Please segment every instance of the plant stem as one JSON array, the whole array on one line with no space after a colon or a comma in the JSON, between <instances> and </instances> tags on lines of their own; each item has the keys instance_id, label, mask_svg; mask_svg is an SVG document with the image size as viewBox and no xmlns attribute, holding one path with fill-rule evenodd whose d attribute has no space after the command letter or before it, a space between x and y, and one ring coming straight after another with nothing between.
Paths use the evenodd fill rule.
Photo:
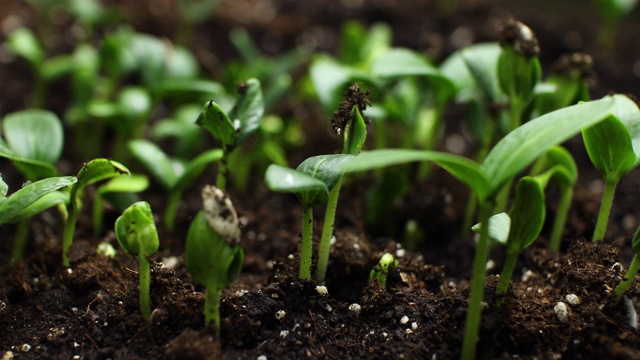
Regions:
<instances>
[{"instance_id":1,"label":"plant stem","mask_svg":"<svg viewBox=\"0 0 640 360\"><path fill-rule=\"evenodd\" d=\"M476 251L473 264L473 272L470 287L471 285L466 318L462 352L461 359L466 360L470 360L475 359L477 340L482 308L486 270L486 265L488 257L489 237L489 221L491 204L484 202L479 202L479 222L488 225L480 227L480 236L476 246Z\"/></svg>"},{"instance_id":2,"label":"plant stem","mask_svg":"<svg viewBox=\"0 0 640 360\"><path fill-rule=\"evenodd\" d=\"M10 261L15 262L23 258L25 250L27 245L29 230L29 226L30 222L29 219L21 219L17 224L16 233L13 246Z\"/></svg>"},{"instance_id":3,"label":"plant stem","mask_svg":"<svg viewBox=\"0 0 640 360\"><path fill-rule=\"evenodd\" d=\"M496 289L496 295L499 297L507 293L509 284L513 274L518 257L519 253L511 251L507 251L507 255L500 278L499 282Z\"/></svg>"},{"instance_id":4,"label":"plant stem","mask_svg":"<svg viewBox=\"0 0 640 360\"><path fill-rule=\"evenodd\" d=\"M616 187L619 181L618 178L614 180L607 180L605 184L605 188L602 196L601 205L592 241L594 242L603 241L605 236L608 221Z\"/></svg>"},{"instance_id":5,"label":"plant stem","mask_svg":"<svg viewBox=\"0 0 640 360\"><path fill-rule=\"evenodd\" d=\"M140 309L143 320L148 323L149 317L151 313L150 294L150 264L147 258L143 254L139 254L139 278L140 282L139 291Z\"/></svg>"},{"instance_id":6,"label":"plant stem","mask_svg":"<svg viewBox=\"0 0 640 360\"><path fill-rule=\"evenodd\" d=\"M77 220L77 206L75 197L75 193L76 192L72 191L70 197L70 204L69 204L67 220L65 224L63 236L63 266L69 268L70 264L68 256L68 251L72 244Z\"/></svg>"},{"instance_id":7,"label":"plant stem","mask_svg":"<svg viewBox=\"0 0 640 360\"><path fill-rule=\"evenodd\" d=\"M550 237L549 247L552 251L557 252L560 250L561 239L562 233L564 229L572 200L573 194L573 190L572 186L568 186L566 189L562 189L561 197L557 208L556 215Z\"/></svg>"},{"instance_id":8,"label":"plant stem","mask_svg":"<svg viewBox=\"0 0 640 360\"><path fill-rule=\"evenodd\" d=\"M299 278L303 280L311 280L312 245L313 216L313 207L303 205L302 211L303 215L302 222L302 241L300 265L299 274Z\"/></svg>"},{"instance_id":9,"label":"plant stem","mask_svg":"<svg viewBox=\"0 0 640 360\"><path fill-rule=\"evenodd\" d=\"M640 256L636 253L623 279L618 286L614 289L615 294L618 299L622 297L633 281L634 278L640 268Z\"/></svg>"},{"instance_id":10,"label":"plant stem","mask_svg":"<svg viewBox=\"0 0 640 360\"><path fill-rule=\"evenodd\" d=\"M227 164L227 154L225 150L225 154L219 163L216 183L216 187L224 191L226 188L226 184L227 178L226 180Z\"/></svg>"},{"instance_id":11,"label":"plant stem","mask_svg":"<svg viewBox=\"0 0 640 360\"><path fill-rule=\"evenodd\" d=\"M215 287L211 286L206 288L205 305L205 325L208 326L213 322L215 327L216 334L219 334L220 330L220 319L219 308L220 302L221 290Z\"/></svg>"},{"instance_id":12,"label":"plant stem","mask_svg":"<svg viewBox=\"0 0 640 360\"><path fill-rule=\"evenodd\" d=\"M103 209L103 197L101 193L102 192L98 192L94 198L92 217L92 220L94 237L98 237L102 229Z\"/></svg>"},{"instance_id":13,"label":"plant stem","mask_svg":"<svg viewBox=\"0 0 640 360\"><path fill-rule=\"evenodd\" d=\"M172 190L169 194L166 205L165 209L164 218L164 224L166 228L169 232L173 231L175 224L175 219L177 212L179 202L181 198L182 192L176 190Z\"/></svg>"},{"instance_id":14,"label":"plant stem","mask_svg":"<svg viewBox=\"0 0 640 360\"><path fill-rule=\"evenodd\" d=\"M466 204L464 217L461 231L463 235L470 233L473 221L475 217L477 208L477 199L472 192L469 197Z\"/></svg>"},{"instance_id":15,"label":"plant stem","mask_svg":"<svg viewBox=\"0 0 640 360\"><path fill-rule=\"evenodd\" d=\"M319 283L323 283L325 279L330 251L330 244L333 233L335 217L341 183L342 178L340 178L329 194L329 198L327 204L325 214L322 234L321 239L319 244L317 265L316 274L316 279Z\"/></svg>"}]
</instances>

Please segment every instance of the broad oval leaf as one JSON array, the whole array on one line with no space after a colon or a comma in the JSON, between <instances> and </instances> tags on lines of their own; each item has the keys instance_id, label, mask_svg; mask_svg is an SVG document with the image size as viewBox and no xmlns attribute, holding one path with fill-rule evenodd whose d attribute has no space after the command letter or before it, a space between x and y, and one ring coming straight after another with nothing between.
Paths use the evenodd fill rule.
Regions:
<instances>
[{"instance_id":1,"label":"broad oval leaf","mask_svg":"<svg viewBox=\"0 0 640 360\"><path fill-rule=\"evenodd\" d=\"M203 284L208 288L222 289L228 287L239 276L244 258L244 253L241 246L230 247L224 239L211 228L205 218L203 211L199 211L189 227L185 247L185 262L190 273L199 283Z\"/></svg>"},{"instance_id":2,"label":"broad oval leaf","mask_svg":"<svg viewBox=\"0 0 640 360\"><path fill-rule=\"evenodd\" d=\"M255 132L259 128L264 112L264 103L260 80L252 78L240 85L240 96L237 100L233 109L229 112L229 116L233 123L239 122L239 136L238 141L242 141Z\"/></svg>"},{"instance_id":3,"label":"broad oval leaf","mask_svg":"<svg viewBox=\"0 0 640 360\"><path fill-rule=\"evenodd\" d=\"M78 183L82 188L99 181L108 179L116 176L129 175L130 171L123 165L115 161L103 158L96 158L84 164L78 174Z\"/></svg>"},{"instance_id":4,"label":"broad oval leaf","mask_svg":"<svg viewBox=\"0 0 640 360\"><path fill-rule=\"evenodd\" d=\"M544 192L541 185L536 179L527 176L520 179L517 186L514 206L512 208L509 213L511 220L511 228L507 242L507 247L509 251L518 252L532 244L541 232L544 222L546 212Z\"/></svg>"},{"instance_id":5,"label":"broad oval leaf","mask_svg":"<svg viewBox=\"0 0 640 360\"><path fill-rule=\"evenodd\" d=\"M278 165L272 164L267 169L265 175L265 180L268 187L273 191L295 193L300 200L303 206L313 206L325 203L327 200L329 191L327 185L321 180L299 171Z\"/></svg>"},{"instance_id":6,"label":"broad oval leaf","mask_svg":"<svg viewBox=\"0 0 640 360\"><path fill-rule=\"evenodd\" d=\"M133 204L128 208L117 218L114 228L117 240L126 252L133 256L143 256L155 253L159 247L159 240L150 205L146 201L141 201Z\"/></svg>"},{"instance_id":7,"label":"broad oval leaf","mask_svg":"<svg viewBox=\"0 0 640 360\"><path fill-rule=\"evenodd\" d=\"M489 238L493 241L499 243L506 246L509 235L511 224L511 218L507 213L503 212L491 216L489 219L489 230L488 228ZM473 232L479 234L483 223L478 223L471 228Z\"/></svg>"},{"instance_id":8,"label":"broad oval leaf","mask_svg":"<svg viewBox=\"0 0 640 360\"><path fill-rule=\"evenodd\" d=\"M209 101L204 105L202 110L196 120L196 124L206 129L227 148L231 148L236 145L238 138L238 134L234 125L227 115L227 114L218 104L213 101Z\"/></svg>"},{"instance_id":9,"label":"broad oval leaf","mask_svg":"<svg viewBox=\"0 0 640 360\"><path fill-rule=\"evenodd\" d=\"M70 186L76 183L78 179L72 176L67 176L65 177L53 177L37 181L29 184L9 196L4 202L0 203L0 223L6 223L16 216L27 207L33 204L39 199L49 193L64 187Z\"/></svg>"},{"instance_id":10,"label":"broad oval leaf","mask_svg":"<svg viewBox=\"0 0 640 360\"><path fill-rule=\"evenodd\" d=\"M482 171L490 182L490 191L488 195L493 196L501 187L507 181L523 170L550 147L564 142L585 128L595 124L607 118L614 110L617 102L629 100L623 95L606 96L602 99L575 105L551 112L530 121L512 131L499 141L489 153L482 164Z\"/></svg>"},{"instance_id":11,"label":"broad oval leaf","mask_svg":"<svg viewBox=\"0 0 640 360\"><path fill-rule=\"evenodd\" d=\"M444 169L459 180L471 188L482 201L486 200L490 190L489 183L489 179L482 171L480 165L471 160L457 155L432 151L411 150L405 149L384 149L365 152L354 157L344 164L344 169L348 172L353 172L370 170L417 161L432 161Z\"/></svg>"},{"instance_id":12,"label":"broad oval leaf","mask_svg":"<svg viewBox=\"0 0 640 360\"><path fill-rule=\"evenodd\" d=\"M608 181L618 181L625 174L633 168L636 161L636 155L633 148L629 132L622 122L616 117L612 115L603 121L583 130L582 134L585 146L590 159L596 168L602 173L604 178Z\"/></svg>"},{"instance_id":13,"label":"broad oval leaf","mask_svg":"<svg viewBox=\"0 0 640 360\"><path fill-rule=\"evenodd\" d=\"M151 173L156 180L166 188L169 189L173 188L177 181L178 177L171 161L167 155L154 143L143 139L128 141L128 146L131 152L136 159L145 166L147 170Z\"/></svg>"},{"instance_id":14,"label":"broad oval leaf","mask_svg":"<svg viewBox=\"0 0 640 360\"><path fill-rule=\"evenodd\" d=\"M330 192L338 182L344 173L344 169L343 165L351 159L354 155L344 154L337 154L335 155L324 155L316 156L306 159L298 166L296 170L308 175L325 183Z\"/></svg>"}]
</instances>

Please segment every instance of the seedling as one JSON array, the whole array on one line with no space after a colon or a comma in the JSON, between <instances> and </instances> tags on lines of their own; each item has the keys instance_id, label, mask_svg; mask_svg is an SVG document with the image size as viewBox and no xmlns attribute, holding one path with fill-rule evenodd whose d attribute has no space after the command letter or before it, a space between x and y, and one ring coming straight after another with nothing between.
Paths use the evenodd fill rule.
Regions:
<instances>
[{"instance_id":1,"label":"seedling","mask_svg":"<svg viewBox=\"0 0 640 360\"><path fill-rule=\"evenodd\" d=\"M124 177L116 177L107 182L99 187L96 192L93 205L92 221L93 225L94 236L98 237L102 229L103 211L104 199L111 196L111 203L122 211L129 206L138 201L137 200L127 201L136 198L134 194L146 190L149 184L147 177L143 175L132 175ZM113 200L114 197L121 201L117 202ZM123 202L127 204L122 206Z\"/></svg>"},{"instance_id":2,"label":"seedling","mask_svg":"<svg viewBox=\"0 0 640 360\"><path fill-rule=\"evenodd\" d=\"M117 240L123 249L131 256L138 257L140 270L139 277L140 282L139 293L140 309L143 320L147 323L151 313L150 290L150 264L147 256L151 255L158 251L159 245L159 240L150 205L146 201L141 201L133 204L123 212L121 216L116 219L115 226L115 232Z\"/></svg>"},{"instance_id":3,"label":"seedling","mask_svg":"<svg viewBox=\"0 0 640 360\"><path fill-rule=\"evenodd\" d=\"M640 164L640 116L637 105L631 100L623 97L624 101L618 101L614 112L604 121L583 130L582 134L587 152L592 162L604 177L605 185L598 217L593 237L593 242L602 241L605 236L607 225L616 187L622 176L629 172Z\"/></svg>"},{"instance_id":4,"label":"seedling","mask_svg":"<svg viewBox=\"0 0 640 360\"><path fill-rule=\"evenodd\" d=\"M639 227L635 234L631 244L635 254L631 263L627 271L619 285L614 289L614 294L615 292L617 298L620 299L633 282L635 276L640 268L640 229Z\"/></svg>"},{"instance_id":5,"label":"seedling","mask_svg":"<svg viewBox=\"0 0 640 360\"><path fill-rule=\"evenodd\" d=\"M341 154L337 155L322 155L309 158L302 162L296 170L273 164L268 167L265 176L266 185L273 191L295 193L302 204L302 243L299 276L301 280L311 280L311 275L313 228L313 207L323 204L328 200L333 189L339 185L344 171L341 165L354 155ZM329 241L321 245L323 256L328 256L328 247L331 236L329 232ZM337 191L331 195L337 203ZM333 222L333 217L331 221L331 229Z\"/></svg>"},{"instance_id":6,"label":"seedling","mask_svg":"<svg viewBox=\"0 0 640 360\"><path fill-rule=\"evenodd\" d=\"M10 196L7 196L8 190L8 185L0 178L0 224L23 222L36 214L40 213L51 207L68 202L68 195L56 190L75 184L78 178L69 176L67 177L53 177L33 182L21 188ZM26 247L27 233L23 234L16 234L14 245L11 256L11 261L16 261L22 258Z\"/></svg>"},{"instance_id":7,"label":"seedling","mask_svg":"<svg viewBox=\"0 0 640 360\"><path fill-rule=\"evenodd\" d=\"M219 307L221 290L229 287L238 277L242 268L244 253L240 241L241 237L237 213L231 201L225 193L213 186L205 186L202 190L203 210L198 213L191 224L188 231L185 248L185 260L189 271L194 278L206 287L205 310L205 325L214 325L218 334L220 330L220 320Z\"/></svg>"},{"instance_id":8,"label":"seedling","mask_svg":"<svg viewBox=\"0 0 640 360\"><path fill-rule=\"evenodd\" d=\"M227 159L229 154L243 141L258 129L264 112L264 103L260 86L260 82L256 79L249 79L238 87L240 95L231 111L227 112L212 100L206 103L196 121L196 123L209 131L215 138L219 140L222 146L223 156L218 168L217 182L217 187L225 190L227 178Z\"/></svg>"},{"instance_id":9,"label":"seedling","mask_svg":"<svg viewBox=\"0 0 640 360\"><path fill-rule=\"evenodd\" d=\"M598 100L572 106L549 113L528 122L508 134L492 149L481 164L463 157L451 154L431 151L405 150L398 149L376 150L360 154L344 164L346 171L353 172L373 169L415 161L433 161L471 188L478 200L480 223L489 224L489 215L498 194L504 185L541 155L549 148L565 141L577 133L583 128L593 125L613 116L620 108L631 111L627 104L632 101L622 95L614 95ZM488 253L489 238L488 231L491 225L481 228L480 235L475 254L462 355L466 359L475 358L475 349L481 312L481 306ZM635 113L640 115L640 111L635 107Z\"/></svg>"},{"instance_id":10,"label":"seedling","mask_svg":"<svg viewBox=\"0 0 640 360\"><path fill-rule=\"evenodd\" d=\"M182 197L183 192L193 184L207 167L211 163L222 159L224 155L222 149L215 149L204 152L190 161L185 163L176 159L172 159L167 155L156 145L148 140L139 139L130 141L128 145L131 152L138 161L143 164L156 180L169 192L163 220L165 226L169 231L173 230L179 202Z\"/></svg>"},{"instance_id":11,"label":"seedling","mask_svg":"<svg viewBox=\"0 0 640 360\"><path fill-rule=\"evenodd\" d=\"M381 287L385 289L388 289L387 277L398 268L398 261L389 253L385 253L381 258L378 264L371 270L370 275L370 280L376 280Z\"/></svg>"},{"instance_id":12,"label":"seedling","mask_svg":"<svg viewBox=\"0 0 640 360\"><path fill-rule=\"evenodd\" d=\"M68 252L72 244L79 210L81 206L81 198L86 186L93 184L97 182L118 176L129 175L130 173L126 167L119 163L108 159L98 158L85 163L80 170L77 175L78 182L71 188L67 210L68 215L64 230L63 239L63 266L70 267Z\"/></svg>"},{"instance_id":13,"label":"seedling","mask_svg":"<svg viewBox=\"0 0 640 360\"><path fill-rule=\"evenodd\" d=\"M579 53L573 53L571 54L562 56L552 67L552 73L545 79L544 84L549 85L553 87L553 91L547 92L540 92L535 94L535 109L539 115L584 101L590 100L588 81L593 76L593 60L590 55Z\"/></svg>"},{"instance_id":14,"label":"seedling","mask_svg":"<svg viewBox=\"0 0 640 360\"><path fill-rule=\"evenodd\" d=\"M502 273L495 292L498 297L498 306L502 302L501 297L506 294L520 251L532 244L539 235L545 220L545 199L542 184L536 179L532 177L522 177L519 182L516 191L515 203L509 214L502 213L492 216L489 220L489 236L496 241L505 245L507 254ZM483 225L479 224L474 227L474 231L478 232Z\"/></svg>"}]
</instances>

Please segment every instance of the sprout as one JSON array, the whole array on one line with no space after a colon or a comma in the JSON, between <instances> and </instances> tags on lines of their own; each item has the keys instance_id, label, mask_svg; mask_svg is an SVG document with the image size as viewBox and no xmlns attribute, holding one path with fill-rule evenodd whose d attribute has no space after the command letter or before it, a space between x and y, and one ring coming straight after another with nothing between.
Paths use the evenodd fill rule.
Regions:
<instances>
[{"instance_id":1,"label":"sprout","mask_svg":"<svg viewBox=\"0 0 640 360\"><path fill-rule=\"evenodd\" d=\"M369 276L371 280L377 280L378 284L383 288L388 289L388 285L387 278L389 274L393 273L397 269L398 265L398 261L389 253L384 253L379 262L371 271Z\"/></svg>"},{"instance_id":2,"label":"sprout","mask_svg":"<svg viewBox=\"0 0 640 360\"><path fill-rule=\"evenodd\" d=\"M640 268L640 226L636 232L632 241L632 247L635 254L631 263L625 275L620 283L614 290L614 292L617 298L620 299L633 282L635 276Z\"/></svg>"},{"instance_id":3,"label":"sprout","mask_svg":"<svg viewBox=\"0 0 640 360\"><path fill-rule=\"evenodd\" d=\"M185 259L189 271L194 278L206 287L205 314L205 325L213 323L218 334L220 329L220 322L219 307L221 290L229 287L238 277L242 268L244 253L240 241L240 233L238 217L234 207L227 195L219 189L213 186L205 186L202 190L203 210L198 213L191 224L188 231L185 252Z\"/></svg>"},{"instance_id":4,"label":"sprout","mask_svg":"<svg viewBox=\"0 0 640 360\"><path fill-rule=\"evenodd\" d=\"M139 272L140 288L139 293L140 309L143 319L147 322L151 313L150 293L150 264L147 256L154 254L158 250L159 244L159 240L150 205L146 201L141 201L133 204L123 212L121 216L116 219L115 226L115 231L116 237L121 246L126 252L132 256L137 256L139 260L140 274Z\"/></svg>"}]
</instances>

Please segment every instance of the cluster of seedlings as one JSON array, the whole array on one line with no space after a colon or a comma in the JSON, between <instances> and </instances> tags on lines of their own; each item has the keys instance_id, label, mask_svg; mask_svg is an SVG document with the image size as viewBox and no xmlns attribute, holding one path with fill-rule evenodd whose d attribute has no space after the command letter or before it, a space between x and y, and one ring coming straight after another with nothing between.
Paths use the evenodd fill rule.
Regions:
<instances>
[{"instance_id":1,"label":"cluster of seedlings","mask_svg":"<svg viewBox=\"0 0 640 360\"><path fill-rule=\"evenodd\" d=\"M220 329L219 294L239 277L244 257L238 215L225 189L243 189L252 173L262 173L269 190L296 194L303 210L299 278L304 281L325 282L340 190L354 173L375 170L367 201L371 223L380 222L386 204L406 193L401 184L428 180L432 164L438 165L471 189L464 230L478 233L461 357L467 359L475 358L490 245L502 243L508 256L496 291L499 304L508 287L519 253L539 237L546 215L545 187L556 186L561 194L548 244L557 253L578 174L573 156L560 144L581 132L589 157L606 183L593 241L603 241L615 190L622 177L640 164L640 109L624 94L590 100L586 81L591 63L589 56L577 53L560 60L558 70L543 80L535 34L516 19L505 22L500 42L473 45L453 53L439 67L413 50L392 47L390 28L379 24L368 30L356 22L345 24L341 56L318 55L311 57L306 49L274 59L260 55L244 30L235 30L231 37L245 60L230 67L226 85L202 78L194 55L182 46L122 27L105 35L99 47L85 38L71 54L48 58L36 35L24 27L9 36L9 48L32 65L36 82L32 109L8 114L2 119L1 157L8 158L29 183L9 196L7 184L0 180L0 223L17 223L12 262L22 259L28 239L29 218L55 206L64 224L61 264L67 268L78 215L86 203L85 188L100 181L93 200L93 228L96 238L104 232L103 203L107 201L122 214L111 228L123 250L139 259L140 313L147 322L151 313L149 257L159 251L159 238L151 206L141 198L149 185L148 175L167 192L163 224L168 231L174 231L179 202L207 169L216 163L216 183L201 190L203 210L194 215L186 235L185 258L190 275L206 288L205 323ZM294 169L287 166L287 149L294 145L302 129L273 115L264 115L292 86L288 71L307 59L311 59L307 83L327 114L343 144L340 153L317 155L303 161ZM470 129L478 144L474 159L435 150L445 130L444 111L453 102L467 105ZM43 109L48 83L66 76L72 85L72 103L62 121L55 113ZM76 150L86 160L74 176L60 176L56 164L62 154L64 126L75 140ZM383 288L389 288L388 275L398 269L398 261L387 252L369 276ZM326 206L315 265L313 259L313 208ZM640 266L640 255L636 256L614 295L622 297ZM101 153L105 132L113 133L116 139L110 154ZM167 154L158 143L171 136L175 143L171 154ZM212 135L219 148L206 148L202 128ZM164 119L148 122L160 107L169 115ZM640 254L640 230L633 239L633 250ZM373 128L373 139L365 152L368 127ZM146 174L130 173L131 166L141 165ZM417 162L417 168L391 166ZM199 13L183 9L185 17Z\"/></svg>"}]
</instances>

